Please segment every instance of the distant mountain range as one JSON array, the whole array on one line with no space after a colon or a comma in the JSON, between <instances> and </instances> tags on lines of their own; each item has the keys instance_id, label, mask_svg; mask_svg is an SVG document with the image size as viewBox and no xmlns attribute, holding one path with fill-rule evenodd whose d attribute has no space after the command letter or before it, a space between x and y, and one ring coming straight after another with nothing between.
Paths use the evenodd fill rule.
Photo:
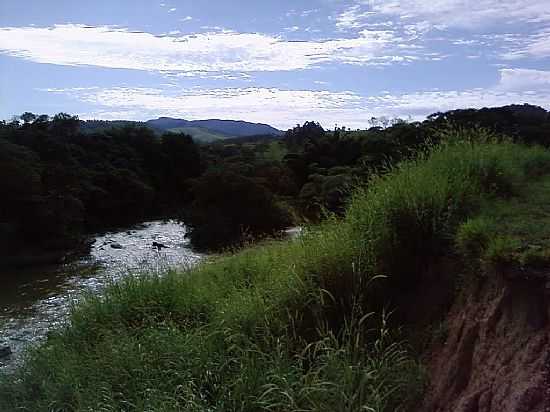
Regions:
<instances>
[{"instance_id":1,"label":"distant mountain range","mask_svg":"<svg viewBox=\"0 0 550 412\"><path fill-rule=\"evenodd\" d=\"M177 132L185 133L192 136L196 140L202 142L211 142L219 140L224 140L239 137L245 137L262 135L271 136L282 136L283 132L269 125L260 123L254 123L243 121L211 119L209 120L195 120L191 121L167 117L159 117L161 118L140 122L119 120L113 121L93 120L81 122L81 129L85 132L91 132L103 130L115 127L122 127L132 125L149 127L159 133L170 132Z\"/></svg>"}]
</instances>

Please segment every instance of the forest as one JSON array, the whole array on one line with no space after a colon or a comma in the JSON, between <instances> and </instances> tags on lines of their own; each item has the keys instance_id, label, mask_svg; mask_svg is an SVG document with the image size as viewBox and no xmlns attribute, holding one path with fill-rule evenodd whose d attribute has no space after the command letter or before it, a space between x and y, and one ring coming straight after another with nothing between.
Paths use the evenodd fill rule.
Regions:
<instances>
[{"instance_id":1,"label":"forest","mask_svg":"<svg viewBox=\"0 0 550 412\"><path fill-rule=\"evenodd\" d=\"M318 122L310 121L289 130L282 137L268 136L243 137L200 144L184 133L158 133L145 126L120 123L120 127L82 131L78 117L62 113L52 116L25 113L11 121L0 123L0 189L5 195L0 207L0 253L5 256L59 252L63 254L85 249L87 235L107 228L120 227L152 218L180 218L188 227L192 245L199 250L221 250L263 237L273 236L289 226L322 220L331 214L342 215L352 190L367 181L371 175L382 172L391 165L410 157L427 145L436 144L433 131L448 128L482 128L527 144L550 145L550 114L540 107L528 105L512 105L498 108L458 110L433 114L420 123L400 120L370 119L371 128L364 130L324 130Z\"/></svg>"}]
</instances>

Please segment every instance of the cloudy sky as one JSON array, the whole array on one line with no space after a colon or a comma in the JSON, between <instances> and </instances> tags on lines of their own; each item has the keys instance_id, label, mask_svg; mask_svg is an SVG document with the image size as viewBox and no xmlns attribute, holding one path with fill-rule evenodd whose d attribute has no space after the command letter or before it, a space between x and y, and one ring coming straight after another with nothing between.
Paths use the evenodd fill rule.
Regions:
<instances>
[{"instance_id":1,"label":"cloudy sky","mask_svg":"<svg viewBox=\"0 0 550 412\"><path fill-rule=\"evenodd\" d=\"M372 116L420 118L433 112L456 108L492 106L526 102L550 109L550 0L541 0L243 0L98 0L82 2L73 0L0 0L0 119L27 111L50 114L65 111L85 118L142 120L162 116L196 119L214 118L237 119L268 123L283 129L307 120L318 120L325 126L365 127Z\"/></svg>"}]
</instances>

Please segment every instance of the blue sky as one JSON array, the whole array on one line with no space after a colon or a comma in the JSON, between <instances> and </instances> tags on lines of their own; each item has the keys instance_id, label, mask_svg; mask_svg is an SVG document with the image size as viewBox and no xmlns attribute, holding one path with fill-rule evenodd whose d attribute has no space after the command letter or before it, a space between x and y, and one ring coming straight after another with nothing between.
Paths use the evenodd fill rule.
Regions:
<instances>
[{"instance_id":1,"label":"blue sky","mask_svg":"<svg viewBox=\"0 0 550 412\"><path fill-rule=\"evenodd\" d=\"M323 0L275 1L99 0L84 2L60 0L0 1L0 119L27 111L50 114L65 111L84 118L145 120L163 115L188 119L223 118L263 122L284 129L307 120L318 120L325 126L366 127L372 115L418 119L433 112L459 108L531 103L550 109L550 0Z\"/></svg>"}]
</instances>

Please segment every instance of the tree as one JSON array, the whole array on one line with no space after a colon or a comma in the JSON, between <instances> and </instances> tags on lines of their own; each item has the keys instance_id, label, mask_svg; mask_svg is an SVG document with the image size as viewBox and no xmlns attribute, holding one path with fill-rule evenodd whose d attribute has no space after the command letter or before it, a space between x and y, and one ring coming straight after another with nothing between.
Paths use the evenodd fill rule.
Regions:
<instances>
[{"instance_id":1,"label":"tree","mask_svg":"<svg viewBox=\"0 0 550 412\"><path fill-rule=\"evenodd\" d=\"M285 134L284 140L287 146L291 150L298 150L303 149L306 144L316 144L320 138L321 138L325 135L325 131L319 123L312 121L306 121L303 126L298 125L292 129L289 129Z\"/></svg>"},{"instance_id":2,"label":"tree","mask_svg":"<svg viewBox=\"0 0 550 412\"><path fill-rule=\"evenodd\" d=\"M45 114L44 114L37 116L33 123L33 125L42 124L44 124L48 122L49 120L49 116Z\"/></svg>"},{"instance_id":3,"label":"tree","mask_svg":"<svg viewBox=\"0 0 550 412\"><path fill-rule=\"evenodd\" d=\"M23 123L27 124L35 120L36 119L36 115L30 112L25 112L19 117L25 122Z\"/></svg>"},{"instance_id":4,"label":"tree","mask_svg":"<svg viewBox=\"0 0 550 412\"><path fill-rule=\"evenodd\" d=\"M72 136L76 134L79 130L80 122L77 116L72 116L66 113L58 113L53 117L52 122L52 128L54 131L62 136Z\"/></svg>"},{"instance_id":5,"label":"tree","mask_svg":"<svg viewBox=\"0 0 550 412\"><path fill-rule=\"evenodd\" d=\"M190 228L187 234L194 246L200 249L220 249L232 244L240 244L248 234L254 237L271 234L290 225L293 221L288 211L278 203L273 194L263 186L252 179L230 172L210 172L195 180L192 191L194 198L190 212L186 215L186 223Z\"/></svg>"}]
</instances>

